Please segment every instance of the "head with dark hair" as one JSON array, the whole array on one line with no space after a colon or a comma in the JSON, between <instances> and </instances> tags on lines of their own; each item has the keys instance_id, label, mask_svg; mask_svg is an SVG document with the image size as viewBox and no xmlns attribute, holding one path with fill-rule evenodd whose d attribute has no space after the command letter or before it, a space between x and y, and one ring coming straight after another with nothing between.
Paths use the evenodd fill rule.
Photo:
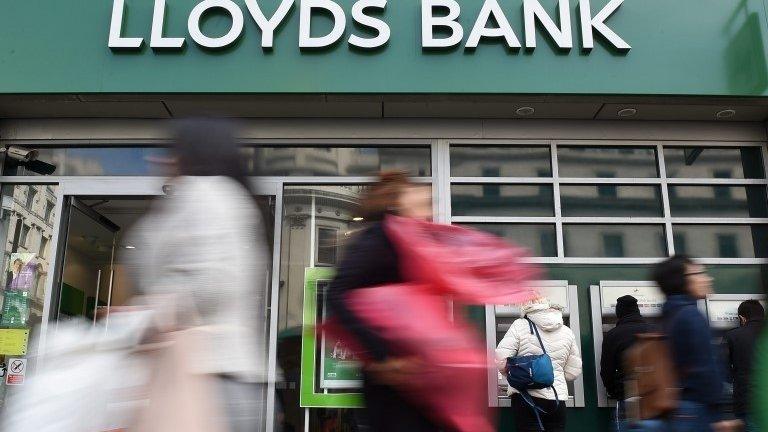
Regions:
<instances>
[{"instance_id":1,"label":"head with dark hair","mask_svg":"<svg viewBox=\"0 0 768 432\"><path fill-rule=\"evenodd\" d=\"M173 144L173 149L177 160L178 174L185 176L226 176L242 182L246 179L248 172L246 167L245 160L239 150L233 133L234 125L224 120L203 118L192 118L179 121L175 126L175 138Z\"/></svg>"},{"instance_id":2,"label":"head with dark hair","mask_svg":"<svg viewBox=\"0 0 768 432\"><path fill-rule=\"evenodd\" d=\"M741 303L738 308L738 314L743 323L755 320L764 320L765 312L764 308L758 300L750 299L752 300L747 300Z\"/></svg>"},{"instance_id":3,"label":"head with dark hair","mask_svg":"<svg viewBox=\"0 0 768 432\"><path fill-rule=\"evenodd\" d=\"M685 294L693 297L697 299L705 298L711 291L711 278L708 276L704 267L694 261L690 257L683 255L676 255L659 263L653 268L652 275L652 279L656 282L663 293L667 296Z\"/></svg>"}]
</instances>

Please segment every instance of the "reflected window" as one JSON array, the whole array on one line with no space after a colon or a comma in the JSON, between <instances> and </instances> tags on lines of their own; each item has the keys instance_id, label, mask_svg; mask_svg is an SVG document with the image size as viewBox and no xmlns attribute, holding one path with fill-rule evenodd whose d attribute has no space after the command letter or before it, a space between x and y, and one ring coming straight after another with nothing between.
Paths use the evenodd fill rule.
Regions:
<instances>
[{"instance_id":1,"label":"reflected window","mask_svg":"<svg viewBox=\"0 0 768 432\"><path fill-rule=\"evenodd\" d=\"M334 228L326 228L322 227L318 228L317 241L317 265L332 266L337 264L338 233L338 229Z\"/></svg>"},{"instance_id":2,"label":"reflected window","mask_svg":"<svg viewBox=\"0 0 768 432\"><path fill-rule=\"evenodd\" d=\"M558 164L560 177L583 178L596 178L605 177L605 173L620 173L620 177L629 178L653 178L658 177L656 150L652 147L612 147L558 146Z\"/></svg>"},{"instance_id":3,"label":"reflected window","mask_svg":"<svg viewBox=\"0 0 768 432\"><path fill-rule=\"evenodd\" d=\"M551 163L550 148L543 146L536 147L504 146L473 146L451 146L450 154L451 166L451 176L458 177L551 177Z\"/></svg>"},{"instance_id":4,"label":"reflected window","mask_svg":"<svg viewBox=\"0 0 768 432\"><path fill-rule=\"evenodd\" d=\"M247 147L243 150L255 175L274 176L371 176L383 171L397 170L406 172L409 176L418 177L431 176L431 153L429 147L400 146L360 147L306 146L302 147L286 146L260 146L258 147Z\"/></svg>"},{"instance_id":5,"label":"reflected window","mask_svg":"<svg viewBox=\"0 0 768 432\"><path fill-rule=\"evenodd\" d=\"M557 249L555 225L543 224L507 224L485 223L476 223L474 224L461 224L464 226L484 231L493 234L511 242L516 245L528 249L531 255L535 257L553 257L557 255Z\"/></svg>"},{"instance_id":6,"label":"reflected window","mask_svg":"<svg viewBox=\"0 0 768 432\"><path fill-rule=\"evenodd\" d=\"M670 208L672 217L726 217L749 218L763 218L768 217L768 197L765 186L732 186L720 185L708 186L670 185Z\"/></svg>"},{"instance_id":7,"label":"reflected window","mask_svg":"<svg viewBox=\"0 0 768 432\"><path fill-rule=\"evenodd\" d=\"M664 147L664 156L667 175L671 178L723 178L746 179L761 179L765 177L762 154L760 147Z\"/></svg>"},{"instance_id":8,"label":"reflected window","mask_svg":"<svg viewBox=\"0 0 768 432\"><path fill-rule=\"evenodd\" d=\"M561 203L563 216L572 217L592 216L597 217L618 217L622 216L631 217L659 217L663 215L660 190L658 186L595 185L561 185Z\"/></svg>"},{"instance_id":9,"label":"reflected window","mask_svg":"<svg viewBox=\"0 0 768 432\"><path fill-rule=\"evenodd\" d=\"M768 225L683 225L677 224L673 226L676 252L684 252L695 257L718 258L767 258L766 249L767 245L765 240L768 236ZM677 242L682 238L686 239L683 245Z\"/></svg>"},{"instance_id":10,"label":"reflected window","mask_svg":"<svg viewBox=\"0 0 768 432\"><path fill-rule=\"evenodd\" d=\"M485 185L469 184L452 184L451 189L451 195L452 215L457 216L492 216L525 217L554 216L553 186L548 185L494 185L498 188L487 189Z\"/></svg>"},{"instance_id":11,"label":"reflected window","mask_svg":"<svg viewBox=\"0 0 768 432\"><path fill-rule=\"evenodd\" d=\"M565 252L567 257L614 257L618 258L631 257L635 258L652 257L662 257L667 255L665 244L664 230L662 225L619 225L607 224L603 225L579 224L565 224L563 228Z\"/></svg>"}]
</instances>

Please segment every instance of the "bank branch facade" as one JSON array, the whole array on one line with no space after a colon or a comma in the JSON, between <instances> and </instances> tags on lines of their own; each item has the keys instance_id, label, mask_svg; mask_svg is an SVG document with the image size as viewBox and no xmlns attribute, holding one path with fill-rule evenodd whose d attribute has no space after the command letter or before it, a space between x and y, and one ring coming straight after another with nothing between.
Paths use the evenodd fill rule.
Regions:
<instances>
[{"instance_id":1,"label":"bank branch facade","mask_svg":"<svg viewBox=\"0 0 768 432\"><path fill-rule=\"evenodd\" d=\"M650 266L674 252L699 257L714 278L716 294L701 304L719 338L734 322L735 307L746 298L763 298L768 268L767 140L768 98L768 20L764 0L414 0L118 0L94 2L11 1L0 9L0 145L3 149L0 227L3 256L2 305L0 309L0 402L23 385L26 375L7 372L33 352L45 353L46 339L61 321L75 317L94 319L128 300L132 287L123 265L129 254L141 253L124 234L145 213L152 199L168 191L157 163L167 152L169 120L205 114L237 118L242 149L259 193L271 208L272 256L268 298L269 343L266 431L357 431L360 376L343 345L302 330L325 316L324 293L347 238L365 223L356 212L361 193L381 169L401 169L432 188L435 220L487 230L528 248L547 273L538 287L560 306L579 339L585 373L569 387L568 430L609 430L611 410L598 371L603 334L615 324L615 299L624 294L635 294L647 319L657 319L662 298L649 279ZM468 312L492 348L520 312L514 305L471 308ZM488 375L488 405L499 412L499 431L513 430L503 381L494 372Z\"/></svg>"}]
</instances>

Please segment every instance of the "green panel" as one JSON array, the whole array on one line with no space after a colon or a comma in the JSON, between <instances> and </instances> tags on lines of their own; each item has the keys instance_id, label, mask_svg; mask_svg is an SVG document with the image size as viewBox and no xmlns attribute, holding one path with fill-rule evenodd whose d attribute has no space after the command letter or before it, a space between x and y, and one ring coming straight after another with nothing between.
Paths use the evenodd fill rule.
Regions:
<instances>
[{"instance_id":1,"label":"green panel","mask_svg":"<svg viewBox=\"0 0 768 432\"><path fill-rule=\"evenodd\" d=\"M60 306L60 312L69 316L81 316L85 314L84 305L85 307L85 296L84 292L72 286L62 282Z\"/></svg>"},{"instance_id":2,"label":"green panel","mask_svg":"<svg viewBox=\"0 0 768 432\"><path fill-rule=\"evenodd\" d=\"M377 15L390 25L392 35L386 47L371 51L350 48L346 41L353 32L365 37L366 31L351 23L352 0L337 0L346 12L348 22L343 42L329 48L311 51L299 49L299 0L294 6L286 22L277 29L273 50L263 50L260 45L261 34L244 5L244 0L234 0L245 13L245 31L234 45L219 51L201 49L187 36L186 22L192 8L199 0L169 0L165 26L167 36L188 38L184 49L176 51L153 51L149 46L153 0L127 0L123 36L146 38L142 50L117 52L107 48L112 2L108 0L58 1L42 0L4 1L0 22L0 93L217 92L250 93L512 93L737 95L765 96L768 85L766 62L766 14L763 0L627 0L606 23L633 47L629 52L618 52L596 34L595 48L589 53L581 49L578 0L570 0L574 49L559 51L539 27L538 46L535 50L508 50L497 41L485 41L476 49L425 50L421 46L420 1L390 1L385 12ZM518 38L525 43L521 0L499 0ZM462 11L459 20L467 36L483 3L475 0L460 0ZM212 37L228 31L229 18L218 13L204 20L203 30ZM314 20L313 35L320 35L330 27L330 20L321 13ZM556 0L539 0L550 15L556 18ZM277 0L260 0L268 16L276 9ZM593 16L608 0L592 0Z\"/></svg>"},{"instance_id":3,"label":"green panel","mask_svg":"<svg viewBox=\"0 0 768 432\"><path fill-rule=\"evenodd\" d=\"M323 280L332 280L335 271L333 268L305 268L305 274L302 343L300 388L300 406L316 408L359 408L364 406L362 393L320 393L315 386L317 379L316 357L318 340L316 327L318 307L317 302L317 282Z\"/></svg>"},{"instance_id":4,"label":"green panel","mask_svg":"<svg viewBox=\"0 0 768 432\"><path fill-rule=\"evenodd\" d=\"M596 383L589 287L599 284L600 280L648 280L651 266L635 265L551 265L547 267L548 272L547 279L566 280L578 286L581 335L586 408L567 409L567 431L572 432L590 431L607 432L611 430L611 409L597 407ZM707 267L714 280L715 293L729 293L750 294L763 292L767 280L768 266L754 266L713 265ZM499 409L499 430L506 432L514 430L511 409Z\"/></svg>"}]
</instances>

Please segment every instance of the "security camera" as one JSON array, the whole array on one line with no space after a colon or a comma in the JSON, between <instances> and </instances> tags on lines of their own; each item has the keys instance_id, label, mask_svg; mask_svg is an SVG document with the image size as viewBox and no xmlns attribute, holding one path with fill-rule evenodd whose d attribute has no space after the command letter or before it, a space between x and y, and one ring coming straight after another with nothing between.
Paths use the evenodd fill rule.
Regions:
<instances>
[{"instance_id":1,"label":"security camera","mask_svg":"<svg viewBox=\"0 0 768 432\"><path fill-rule=\"evenodd\" d=\"M26 163L31 162L36 160L38 156L38 150L29 149L17 146L10 146L3 150L8 157L14 160L19 162Z\"/></svg>"}]
</instances>

